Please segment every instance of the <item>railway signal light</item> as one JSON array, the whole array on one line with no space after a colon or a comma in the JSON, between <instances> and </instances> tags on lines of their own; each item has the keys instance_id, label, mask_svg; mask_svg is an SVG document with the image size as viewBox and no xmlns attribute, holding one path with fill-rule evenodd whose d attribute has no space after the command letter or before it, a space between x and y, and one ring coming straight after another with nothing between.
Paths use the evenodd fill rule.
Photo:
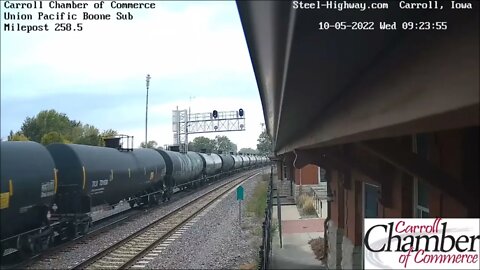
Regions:
<instances>
[{"instance_id":1,"label":"railway signal light","mask_svg":"<svg viewBox=\"0 0 480 270\"><path fill-rule=\"evenodd\" d=\"M239 109L239 116L242 117L244 116L244 112L243 109Z\"/></svg>"},{"instance_id":2,"label":"railway signal light","mask_svg":"<svg viewBox=\"0 0 480 270\"><path fill-rule=\"evenodd\" d=\"M218 116L218 111L217 110L213 110L213 113L212 114L214 118L217 118Z\"/></svg>"}]
</instances>

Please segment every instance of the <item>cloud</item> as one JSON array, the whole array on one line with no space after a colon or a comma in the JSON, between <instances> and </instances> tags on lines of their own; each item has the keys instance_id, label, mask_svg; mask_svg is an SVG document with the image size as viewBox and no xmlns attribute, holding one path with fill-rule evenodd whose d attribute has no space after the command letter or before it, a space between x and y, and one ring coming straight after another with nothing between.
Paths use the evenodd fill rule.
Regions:
<instances>
[{"instance_id":1,"label":"cloud","mask_svg":"<svg viewBox=\"0 0 480 270\"><path fill-rule=\"evenodd\" d=\"M173 136L171 118L173 109L191 107L192 112L206 112L216 109L220 111L244 109L246 113L246 131L225 133L239 148L246 147L256 148L256 140L260 132L260 123L264 121L254 74L235 2L214 1L210 2L165 2L159 1L155 10L129 10L135 18L130 21L82 21L84 30L80 32L44 32L38 33L2 32L1 71L1 102L2 138L11 130L17 131L26 117L35 115L42 110L53 109L67 114L70 118L93 125L102 130L111 128L128 135L134 135L136 147L144 140L145 106L145 77L148 72L152 77L149 96L149 140L155 140L161 145L173 143ZM108 12L114 15L118 10L99 10L87 9L91 13ZM213 138L216 134L204 135ZM202 134L189 137L192 139Z\"/></svg>"},{"instance_id":2,"label":"cloud","mask_svg":"<svg viewBox=\"0 0 480 270\"><path fill-rule=\"evenodd\" d=\"M202 3L189 5L177 10L170 10L160 2L155 10L142 12L142 16L133 11L134 21L83 21L83 32L71 32L67 33L51 32L40 35L33 34L28 41L15 32L6 32L2 33L6 42L2 41L2 46L6 46L8 53L2 53L2 75L7 77L17 75L33 67L37 75L33 78L43 86L43 92L52 93L76 85L88 85L94 82L98 86L110 85L114 82L122 82L132 80L144 80L146 74L150 73L156 79L189 79L204 83L213 77L236 76L251 77L253 74L243 34L239 29L239 21L234 3L229 5L212 3L208 4ZM23 89L30 95L40 94L33 89ZM224 20L225 13L236 19ZM12 43L19 43L20 51ZM115 91L110 88L104 88L103 91ZM87 12L98 12L93 9Z\"/></svg>"}]
</instances>

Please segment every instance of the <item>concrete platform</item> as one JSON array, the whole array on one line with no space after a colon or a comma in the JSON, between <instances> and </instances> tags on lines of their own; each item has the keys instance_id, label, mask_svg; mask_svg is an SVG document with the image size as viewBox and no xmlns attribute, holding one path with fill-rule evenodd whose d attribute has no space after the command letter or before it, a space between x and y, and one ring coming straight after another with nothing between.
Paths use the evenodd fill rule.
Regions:
<instances>
[{"instance_id":1,"label":"concrete platform","mask_svg":"<svg viewBox=\"0 0 480 270\"><path fill-rule=\"evenodd\" d=\"M320 218L316 218L302 219L296 207L297 206L285 205L281 207L282 214L282 247L280 247L280 243L278 230L276 230L273 236L272 247L272 256L270 264L270 269L326 269L326 266L320 261L316 259L311 247L308 243L311 239L323 237L323 224L324 220ZM273 208L272 218L278 223L277 217L276 207Z\"/></svg>"},{"instance_id":2,"label":"concrete platform","mask_svg":"<svg viewBox=\"0 0 480 270\"><path fill-rule=\"evenodd\" d=\"M296 205L282 205L281 211L281 215L282 221L289 220L300 220L301 218ZM277 219L277 206L274 206L272 209L272 218Z\"/></svg>"}]
</instances>

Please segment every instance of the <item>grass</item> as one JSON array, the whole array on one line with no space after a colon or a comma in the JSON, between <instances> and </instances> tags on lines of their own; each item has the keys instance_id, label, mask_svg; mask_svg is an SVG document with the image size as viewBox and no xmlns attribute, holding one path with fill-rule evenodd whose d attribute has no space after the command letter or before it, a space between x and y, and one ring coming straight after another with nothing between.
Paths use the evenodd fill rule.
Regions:
<instances>
[{"instance_id":1,"label":"grass","mask_svg":"<svg viewBox=\"0 0 480 270\"><path fill-rule=\"evenodd\" d=\"M312 196L305 193L302 194L297 197L297 205L300 210L301 208L301 213L304 215L316 215L315 202Z\"/></svg>"},{"instance_id":2,"label":"grass","mask_svg":"<svg viewBox=\"0 0 480 270\"><path fill-rule=\"evenodd\" d=\"M263 218L265 213L265 211L267 204L267 194L268 186L267 182L261 181L259 182L258 182L251 197L247 203L246 210L254 216L258 218Z\"/></svg>"},{"instance_id":3,"label":"grass","mask_svg":"<svg viewBox=\"0 0 480 270\"><path fill-rule=\"evenodd\" d=\"M302 195L298 196L297 201L297 205L301 208L303 208L303 206L305 202L310 196L309 196L306 194L300 194Z\"/></svg>"},{"instance_id":4,"label":"grass","mask_svg":"<svg viewBox=\"0 0 480 270\"><path fill-rule=\"evenodd\" d=\"M305 201L302 207L303 213L307 215L316 215L316 210L314 205L314 201L312 197L308 197Z\"/></svg>"},{"instance_id":5,"label":"grass","mask_svg":"<svg viewBox=\"0 0 480 270\"><path fill-rule=\"evenodd\" d=\"M256 248L260 247L263 232L262 225L261 221L265 218L265 210L267 206L267 198L268 186L270 178L270 174L263 174L260 180L255 187L252 195L251 195L246 203L246 213L248 217L253 217L258 226L248 227L248 229L254 237L255 242L253 240L252 245ZM250 262L239 265L239 269L251 270L256 269L259 263L257 255L254 263L250 263ZM272 232L278 228L278 224L272 224L271 228Z\"/></svg>"}]
</instances>

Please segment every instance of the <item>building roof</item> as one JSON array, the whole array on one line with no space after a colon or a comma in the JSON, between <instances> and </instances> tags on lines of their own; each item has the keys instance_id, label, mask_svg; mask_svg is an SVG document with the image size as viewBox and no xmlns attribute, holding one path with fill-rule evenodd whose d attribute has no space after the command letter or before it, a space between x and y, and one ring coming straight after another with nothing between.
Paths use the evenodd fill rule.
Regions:
<instances>
[{"instance_id":1,"label":"building roof","mask_svg":"<svg viewBox=\"0 0 480 270\"><path fill-rule=\"evenodd\" d=\"M237 1L238 8L259 90L268 132L273 137L275 154L282 154L297 149L312 148L378 138L475 125L479 124L479 70L478 3L474 3L474 10L461 11L451 10L436 12L421 10L403 10L390 6L388 11L369 10L363 11L354 10L340 11L322 8L311 10L293 8L291 1ZM373 22L373 27L379 29L379 22L396 22L398 30L334 30L335 22L343 21L350 25L354 22ZM403 31L401 22L446 22L448 30ZM330 30L318 30L321 22L329 22ZM441 23L434 27L442 28Z\"/></svg>"}]
</instances>

